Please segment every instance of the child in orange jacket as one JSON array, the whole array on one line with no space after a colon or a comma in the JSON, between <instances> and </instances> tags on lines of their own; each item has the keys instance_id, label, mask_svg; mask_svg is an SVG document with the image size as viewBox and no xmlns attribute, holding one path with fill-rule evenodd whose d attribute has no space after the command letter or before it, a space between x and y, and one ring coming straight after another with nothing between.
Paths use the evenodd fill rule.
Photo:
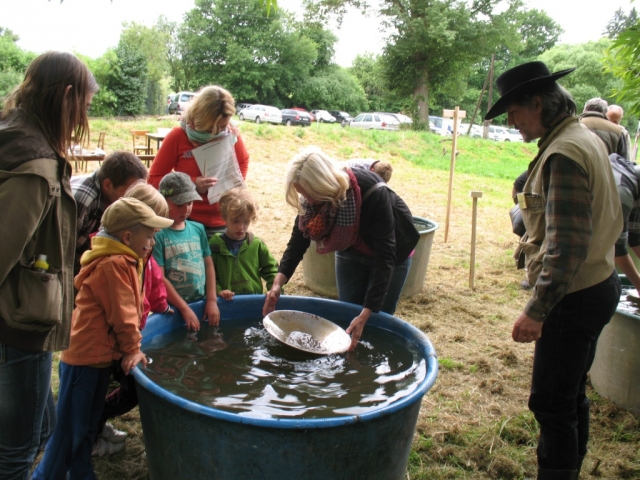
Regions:
<instances>
[{"instance_id":1,"label":"child in orange jacket","mask_svg":"<svg viewBox=\"0 0 640 480\"><path fill-rule=\"evenodd\" d=\"M33 479L65 478L70 471L73 478L95 478L91 461L91 454L107 391L112 360L120 359L125 375L140 362L146 366L146 360L140 349L141 337L139 325L143 307L141 280L144 258L151 247L156 230L172 226L171 220L157 216L152 209L137 199L123 197L107 208L102 217L103 230L92 240L92 248L81 257L82 268L74 283L78 293L73 314L69 349L63 352L59 366L60 382L57 410L58 423L47 444L43 458L33 474Z\"/></svg>"}]
</instances>

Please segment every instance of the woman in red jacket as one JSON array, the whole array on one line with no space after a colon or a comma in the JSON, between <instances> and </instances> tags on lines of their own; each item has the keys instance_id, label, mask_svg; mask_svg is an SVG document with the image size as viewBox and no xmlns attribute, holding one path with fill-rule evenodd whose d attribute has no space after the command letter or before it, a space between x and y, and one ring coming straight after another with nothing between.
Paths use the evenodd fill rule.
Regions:
<instances>
[{"instance_id":1,"label":"woman in red jacket","mask_svg":"<svg viewBox=\"0 0 640 480\"><path fill-rule=\"evenodd\" d=\"M235 103L231 94L220 86L209 86L202 89L191 102L181 121L181 126L175 128L167 135L150 168L149 182L157 188L163 176L172 171L187 173L191 178L203 200L194 202L189 219L203 224L209 238L217 232L224 231L225 223L221 217L218 203L209 204L206 191L218 181L216 177L203 177L193 155L192 150L206 143L218 140L227 135L232 135L235 139L235 153L242 176L245 178L248 170L249 156L237 129L230 124L230 120L235 111Z\"/></svg>"}]
</instances>

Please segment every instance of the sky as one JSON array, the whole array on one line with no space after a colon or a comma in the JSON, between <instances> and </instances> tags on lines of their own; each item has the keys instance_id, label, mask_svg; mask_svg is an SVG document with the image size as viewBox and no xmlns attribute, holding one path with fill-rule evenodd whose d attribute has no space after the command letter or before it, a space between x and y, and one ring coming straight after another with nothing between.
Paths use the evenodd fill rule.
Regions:
<instances>
[{"instance_id":1,"label":"sky","mask_svg":"<svg viewBox=\"0 0 640 480\"><path fill-rule=\"evenodd\" d=\"M160 15L164 15L171 21L181 22L185 12L194 7L194 0L65 0L61 3L57 0L0 0L0 27L9 28L20 37L19 47L39 53L49 50L62 50L73 51L97 59L109 48L117 45L124 20L152 26ZM543 10L566 30L560 39L561 43L582 43L600 38L605 27L618 8L628 12L633 5L629 0L525 0L529 7ZM334 30L339 39L336 48L335 62L342 66L349 67L356 56L368 53L379 54L384 44L384 37L377 17L367 18L356 10L347 15L340 30ZM280 8L300 13L302 0L278 0Z\"/></svg>"}]
</instances>

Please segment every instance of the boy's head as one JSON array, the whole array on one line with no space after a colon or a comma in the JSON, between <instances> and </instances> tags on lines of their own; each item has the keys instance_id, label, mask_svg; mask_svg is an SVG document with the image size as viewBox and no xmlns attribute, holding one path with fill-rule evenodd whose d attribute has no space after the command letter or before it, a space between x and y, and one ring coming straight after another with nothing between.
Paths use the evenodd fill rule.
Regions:
<instances>
[{"instance_id":1,"label":"boy's head","mask_svg":"<svg viewBox=\"0 0 640 480\"><path fill-rule=\"evenodd\" d=\"M167 202L161 193L153 186L147 183L138 183L131 186L126 192L124 196L126 198L135 198L141 201L154 210L157 216L168 217L169 213L169 208Z\"/></svg>"},{"instance_id":2,"label":"boy's head","mask_svg":"<svg viewBox=\"0 0 640 480\"><path fill-rule=\"evenodd\" d=\"M140 258L144 258L152 246L154 233L158 229L168 228L173 224L172 220L157 216L151 208L136 198L122 198L117 200L106 209L102 217L102 225L107 233L116 238L133 250Z\"/></svg>"},{"instance_id":3,"label":"boy's head","mask_svg":"<svg viewBox=\"0 0 640 480\"><path fill-rule=\"evenodd\" d=\"M163 177L159 185L159 191L166 198L169 208L169 218L173 219L176 223L181 223L185 221L190 214L193 201L202 200L201 196L197 193L195 184L187 174L180 172L171 172Z\"/></svg>"},{"instance_id":4,"label":"boy's head","mask_svg":"<svg viewBox=\"0 0 640 480\"><path fill-rule=\"evenodd\" d=\"M250 223L254 221L257 217L257 206L253 197L248 190L241 188L235 188L223 194L219 200L220 212L223 219L227 225L227 236L235 240L241 240L245 238Z\"/></svg>"},{"instance_id":5,"label":"boy's head","mask_svg":"<svg viewBox=\"0 0 640 480\"><path fill-rule=\"evenodd\" d=\"M391 164L387 162L377 161L372 165L371 170L382 178L385 183L388 183L392 175L393 169Z\"/></svg>"},{"instance_id":6,"label":"boy's head","mask_svg":"<svg viewBox=\"0 0 640 480\"><path fill-rule=\"evenodd\" d=\"M116 151L106 157L97 173L97 178L105 204L109 205L123 196L129 187L137 181L146 181L148 172L145 166L135 154L124 151Z\"/></svg>"}]
</instances>

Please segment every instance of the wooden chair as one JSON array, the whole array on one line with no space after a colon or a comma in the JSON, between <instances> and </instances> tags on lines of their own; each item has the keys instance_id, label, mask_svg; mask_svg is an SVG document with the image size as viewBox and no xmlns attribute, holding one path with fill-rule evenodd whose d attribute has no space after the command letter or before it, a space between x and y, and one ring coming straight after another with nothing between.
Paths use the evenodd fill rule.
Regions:
<instances>
[{"instance_id":1,"label":"wooden chair","mask_svg":"<svg viewBox=\"0 0 640 480\"><path fill-rule=\"evenodd\" d=\"M103 150L105 150L104 146L105 140L105 136L106 136L105 132L100 132L99 134L99 138L97 144L97 148L99 148Z\"/></svg>"},{"instance_id":2,"label":"wooden chair","mask_svg":"<svg viewBox=\"0 0 640 480\"><path fill-rule=\"evenodd\" d=\"M140 153L147 155L153 154L153 150L148 144L146 134L150 132L147 130L131 130L132 137L133 143L133 153L137 155Z\"/></svg>"},{"instance_id":3,"label":"wooden chair","mask_svg":"<svg viewBox=\"0 0 640 480\"><path fill-rule=\"evenodd\" d=\"M155 154L151 154L149 155L138 155L138 159L139 157L141 161L144 162L147 167L148 168L149 168L151 163L153 162L155 158Z\"/></svg>"}]
</instances>

